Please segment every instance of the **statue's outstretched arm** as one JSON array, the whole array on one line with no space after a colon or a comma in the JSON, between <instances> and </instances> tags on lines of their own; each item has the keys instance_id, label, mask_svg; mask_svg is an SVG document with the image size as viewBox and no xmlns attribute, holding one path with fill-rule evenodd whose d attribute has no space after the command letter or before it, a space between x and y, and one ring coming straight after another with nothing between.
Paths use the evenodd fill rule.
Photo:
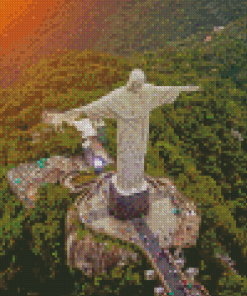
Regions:
<instances>
[{"instance_id":1,"label":"statue's outstretched arm","mask_svg":"<svg viewBox=\"0 0 247 296\"><path fill-rule=\"evenodd\" d=\"M198 86L152 86L153 90L149 92L152 94L151 101L151 103L153 107L154 108L158 106L160 106L164 104L170 104L174 102L179 96L180 92L185 91L199 91L202 89Z\"/></svg>"},{"instance_id":2,"label":"statue's outstretched arm","mask_svg":"<svg viewBox=\"0 0 247 296\"><path fill-rule=\"evenodd\" d=\"M68 111L64 114L64 118L73 118L74 120L78 118L84 114L85 115L91 120L97 120L105 118L112 118L116 119L114 114L111 109L112 100L114 100L114 95L112 91L109 95L105 96L104 96L96 101L95 101L88 105L77 108L71 109L73 110Z\"/></svg>"},{"instance_id":3,"label":"statue's outstretched arm","mask_svg":"<svg viewBox=\"0 0 247 296\"><path fill-rule=\"evenodd\" d=\"M199 86L172 86L171 88L175 90L182 91L189 91L187 92L194 91L200 91L203 89Z\"/></svg>"}]
</instances>

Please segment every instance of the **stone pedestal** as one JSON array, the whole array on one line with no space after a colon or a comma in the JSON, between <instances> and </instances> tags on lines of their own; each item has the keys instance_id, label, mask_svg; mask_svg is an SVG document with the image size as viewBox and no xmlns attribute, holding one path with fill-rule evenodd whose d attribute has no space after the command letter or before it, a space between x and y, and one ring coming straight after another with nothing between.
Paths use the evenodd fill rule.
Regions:
<instances>
[{"instance_id":1,"label":"stone pedestal","mask_svg":"<svg viewBox=\"0 0 247 296\"><path fill-rule=\"evenodd\" d=\"M118 219L109 213L112 177L117 173L111 172L100 175L97 180L88 187L88 191L80 196L68 212L66 226L67 262L68 266L76 266L83 271L88 263L88 258L92 258L94 250L85 247L85 239L78 239L77 235L84 229L96 234L101 234L118 239L123 242L127 242L140 247L149 260L156 274L158 274L163 285L168 289L168 285L167 281L171 282L173 290L177 289L178 295L182 295L178 286L187 278L181 271L179 264L177 265L174 258L166 257L162 250L166 250L172 247L179 248L187 248L196 244L196 239L198 235L201 218L194 203L188 198L180 193L171 182L168 178L152 178L146 175L145 176L149 189L149 209L147 213L144 217L124 220ZM95 262L90 261L90 269L95 271L104 268L102 258L108 258L108 266L119 263L120 257L117 259L113 256L109 257L101 248L101 254ZM175 276L166 278L166 273L162 275L162 271L167 269L167 275L172 271ZM165 266L158 266L161 259ZM152 241L146 239L152 235ZM207 295L200 291L198 295ZM156 251L152 249L155 245ZM83 256L79 253L83 251ZM75 217L74 220L69 217Z\"/></svg>"},{"instance_id":2,"label":"stone pedestal","mask_svg":"<svg viewBox=\"0 0 247 296\"><path fill-rule=\"evenodd\" d=\"M130 220L134 218L140 218L147 215L149 211L149 191L148 189L141 192L128 195L123 195L118 192L113 182L111 181L109 185L109 214L114 216L116 219L125 220Z\"/></svg>"}]
</instances>

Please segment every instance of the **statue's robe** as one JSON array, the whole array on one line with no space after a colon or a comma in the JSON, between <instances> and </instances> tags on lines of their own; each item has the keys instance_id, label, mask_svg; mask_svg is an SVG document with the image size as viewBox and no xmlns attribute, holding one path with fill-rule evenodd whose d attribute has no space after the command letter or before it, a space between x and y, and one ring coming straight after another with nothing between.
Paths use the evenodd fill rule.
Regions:
<instances>
[{"instance_id":1,"label":"statue's robe","mask_svg":"<svg viewBox=\"0 0 247 296\"><path fill-rule=\"evenodd\" d=\"M127 90L126 86L122 86L90 104L77 109L72 110L79 113L85 112L90 120L97 120L101 118L114 118L117 122L117 138L118 144L117 149L117 184L115 184L120 192L124 194L141 191L146 189L146 183L144 179L144 159L149 138L149 112L155 108L165 104L169 104L175 101L179 95L180 91L192 91L199 90L199 87L187 86L189 87L173 86L155 86L151 84L143 84L140 90L136 93Z\"/></svg>"}]
</instances>

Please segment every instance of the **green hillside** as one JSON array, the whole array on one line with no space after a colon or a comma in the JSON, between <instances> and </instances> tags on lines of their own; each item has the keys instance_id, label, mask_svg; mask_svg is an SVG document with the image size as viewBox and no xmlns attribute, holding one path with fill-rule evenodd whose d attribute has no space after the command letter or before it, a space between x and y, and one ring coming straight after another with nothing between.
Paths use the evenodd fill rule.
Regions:
<instances>
[{"instance_id":1,"label":"green hillside","mask_svg":"<svg viewBox=\"0 0 247 296\"><path fill-rule=\"evenodd\" d=\"M124 295L127 286L129 295L145 295L145 290L158 284L142 281L132 286L128 279L130 270L134 270L142 278L143 270L151 269L143 255L140 265L131 265L122 270L123 278L101 278L88 279L77 270L70 272L65 264L64 241L64 223L67 210L76 199L76 195L69 195L68 190L60 184L47 184L38 190L42 197L37 202L35 209L26 210L9 187L6 176L7 171L21 163L57 155L80 155L82 152L80 135L74 128L65 126L66 134L60 134L56 131L45 133L46 124L41 124L42 110L56 109L62 111L90 103L118 87L126 84L130 71L138 67L146 73L148 82L157 85L186 85L193 84L201 86L205 90L197 93L181 94L174 104L159 107L152 112L150 118L150 135L145 167L146 173L152 176L166 176L172 179L181 192L193 199L200 209L202 217L202 222L196 248L186 249L187 267L198 267L200 271L198 280L207 288L212 296L225 295L247 295L246 260L247 247L246 240L247 146L246 71L246 26L242 20L238 20L221 31L212 35L212 40L208 43L191 38L183 45L168 44L163 51L140 54L135 54L129 59L97 52L62 51L43 58L35 66L27 65L20 81L8 88L0 91L1 100L0 105L0 154L1 174L0 201L1 205L0 218L1 247L0 252L0 283L1 295L18 295L15 289L16 283L35 294L21 294L25 295L45 295L48 283L53 295L109 295L108 289L113 290L112 295ZM108 144L106 148L112 157L116 158L117 147L116 134L116 122L112 119L106 119ZM237 275L217 258L216 253L227 254L236 262ZM36 131L41 131L41 141L32 144L31 134ZM240 141L232 135L231 128L241 133L244 141ZM240 28L237 34L228 32L234 24ZM229 72L234 64L237 68L233 75ZM35 277L33 269L38 270L39 277Z\"/></svg>"},{"instance_id":2,"label":"green hillside","mask_svg":"<svg viewBox=\"0 0 247 296\"><path fill-rule=\"evenodd\" d=\"M104 24L107 28L96 43L94 49L109 52L112 54L125 55L130 55L134 51L143 54L147 51L156 51L165 47L170 42L175 44L182 42L187 38L196 37L198 41L203 41L206 37L214 28L214 26L228 26L239 18L246 18L246 2L242 0L204 0L200 1L182 0L141 0L143 1L132 0L120 5L119 10L114 14L104 19Z\"/></svg>"}]
</instances>

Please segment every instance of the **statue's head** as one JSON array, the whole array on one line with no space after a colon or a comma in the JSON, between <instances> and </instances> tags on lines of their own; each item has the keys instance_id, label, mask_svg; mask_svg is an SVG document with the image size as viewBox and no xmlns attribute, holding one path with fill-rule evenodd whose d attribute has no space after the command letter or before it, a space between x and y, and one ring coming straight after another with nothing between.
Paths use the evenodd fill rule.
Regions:
<instances>
[{"instance_id":1,"label":"statue's head","mask_svg":"<svg viewBox=\"0 0 247 296\"><path fill-rule=\"evenodd\" d=\"M127 84L127 90L130 91L134 92L134 93L138 92L138 90L142 88L143 85L146 81L145 73L142 70L138 69L134 69L131 73L129 77L129 80Z\"/></svg>"}]
</instances>

